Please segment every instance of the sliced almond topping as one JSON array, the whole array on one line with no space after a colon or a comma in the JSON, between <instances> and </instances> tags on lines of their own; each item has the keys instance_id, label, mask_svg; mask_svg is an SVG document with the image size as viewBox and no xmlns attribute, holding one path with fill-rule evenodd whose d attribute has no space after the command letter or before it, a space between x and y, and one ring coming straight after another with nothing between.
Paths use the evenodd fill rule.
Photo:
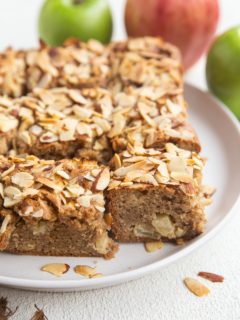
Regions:
<instances>
[{"instance_id":1,"label":"sliced almond topping","mask_svg":"<svg viewBox=\"0 0 240 320\"><path fill-rule=\"evenodd\" d=\"M11 221L11 217L10 215L6 215L2 223L0 230L0 234L6 233L5 232L7 229L7 227L10 221Z\"/></svg>"},{"instance_id":2,"label":"sliced almond topping","mask_svg":"<svg viewBox=\"0 0 240 320\"><path fill-rule=\"evenodd\" d=\"M68 191L73 195L71 196L77 197L84 194L85 191L84 188L76 184L71 184L73 185L70 185L66 187Z\"/></svg>"},{"instance_id":3,"label":"sliced almond topping","mask_svg":"<svg viewBox=\"0 0 240 320\"><path fill-rule=\"evenodd\" d=\"M150 174L145 174L140 177L136 179L136 181L142 183L146 183L151 184L155 186L158 186L158 183L154 177Z\"/></svg>"},{"instance_id":4,"label":"sliced almond topping","mask_svg":"<svg viewBox=\"0 0 240 320\"><path fill-rule=\"evenodd\" d=\"M16 128L17 128L18 124L18 120L15 118L14 117L10 118L10 117L3 114L0 114L0 131L5 133L6 132L7 132Z\"/></svg>"},{"instance_id":5,"label":"sliced almond topping","mask_svg":"<svg viewBox=\"0 0 240 320\"><path fill-rule=\"evenodd\" d=\"M39 218L43 217L44 213L44 210L42 209L40 209L32 213L32 216L35 218Z\"/></svg>"},{"instance_id":6,"label":"sliced almond topping","mask_svg":"<svg viewBox=\"0 0 240 320\"><path fill-rule=\"evenodd\" d=\"M27 131L22 131L24 132L20 132L19 135L19 139L20 139L25 143L28 145L31 145L32 141L30 135Z\"/></svg>"},{"instance_id":7,"label":"sliced almond topping","mask_svg":"<svg viewBox=\"0 0 240 320\"><path fill-rule=\"evenodd\" d=\"M62 191L62 187L59 185L58 185L52 181L44 177L39 177L38 176L37 181L48 187L57 191Z\"/></svg>"},{"instance_id":8,"label":"sliced almond topping","mask_svg":"<svg viewBox=\"0 0 240 320\"><path fill-rule=\"evenodd\" d=\"M11 181L15 184L23 188L28 188L32 186L34 182L34 177L30 174L26 172L19 172L17 173L11 177Z\"/></svg>"},{"instance_id":9,"label":"sliced almond topping","mask_svg":"<svg viewBox=\"0 0 240 320\"><path fill-rule=\"evenodd\" d=\"M91 196L87 195L83 195L79 197L78 200L79 204L82 205L82 206L87 208L91 206Z\"/></svg>"},{"instance_id":10,"label":"sliced almond topping","mask_svg":"<svg viewBox=\"0 0 240 320\"><path fill-rule=\"evenodd\" d=\"M145 110L149 107L145 105L145 104L141 102L139 103L138 104L138 108L140 113L147 123L152 127L156 127L156 124L154 120L148 116L147 112L146 111L148 110Z\"/></svg>"},{"instance_id":11,"label":"sliced almond topping","mask_svg":"<svg viewBox=\"0 0 240 320\"><path fill-rule=\"evenodd\" d=\"M6 170L1 173L1 177L3 178L10 174L10 173L14 171L15 167L15 164L13 164L10 168Z\"/></svg>"},{"instance_id":12,"label":"sliced almond topping","mask_svg":"<svg viewBox=\"0 0 240 320\"><path fill-rule=\"evenodd\" d=\"M62 170L57 170L56 173L57 175L67 180L71 179L70 178L69 174L66 172Z\"/></svg>"},{"instance_id":13,"label":"sliced almond topping","mask_svg":"<svg viewBox=\"0 0 240 320\"><path fill-rule=\"evenodd\" d=\"M114 171L114 175L121 177L126 176L127 173L132 171L135 170L141 169L144 170L149 168L149 169L153 167L153 163L152 165L146 162L148 161L144 160L142 161L140 161L129 166L123 167L120 168Z\"/></svg>"},{"instance_id":14,"label":"sliced almond topping","mask_svg":"<svg viewBox=\"0 0 240 320\"><path fill-rule=\"evenodd\" d=\"M88 278L92 278L93 276L97 274L96 268L91 267L86 265L78 265L76 266L75 266L74 270L76 273Z\"/></svg>"},{"instance_id":15,"label":"sliced almond topping","mask_svg":"<svg viewBox=\"0 0 240 320\"><path fill-rule=\"evenodd\" d=\"M34 125L29 129L30 131L30 132L36 136L38 136L42 133L43 129L39 126L38 125Z\"/></svg>"},{"instance_id":16,"label":"sliced almond topping","mask_svg":"<svg viewBox=\"0 0 240 320\"><path fill-rule=\"evenodd\" d=\"M42 136L41 134L40 141L40 142L45 143L50 143L58 141L58 137L54 134L51 132L48 132L44 133Z\"/></svg>"},{"instance_id":17,"label":"sliced almond topping","mask_svg":"<svg viewBox=\"0 0 240 320\"><path fill-rule=\"evenodd\" d=\"M149 241L151 242L147 242L146 241L145 246L146 251L151 253L163 248L164 245L163 242L159 241Z\"/></svg>"},{"instance_id":18,"label":"sliced almond topping","mask_svg":"<svg viewBox=\"0 0 240 320\"><path fill-rule=\"evenodd\" d=\"M160 174L162 177L170 178L169 177L169 175L166 163L162 162L158 165L157 170Z\"/></svg>"},{"instance_id":19,"label":"sliced almond topping","mask_svg":"<svg viewBox=\"0 0 240 320\"><path fill-rule=\"evenodd\" d=\"M69 90L68 93L69 97L75 102L81 104L87 104L88 101L82 96L78 90Z\"/></svg>"},{"instance_id":20,"label":"sliced almond topping","mask_svg":"<svg viewBox=\"0 0 240 320\"><path fill-rule=\"evenodd\" d=\"M5 196L3 205L5 208L9 208L15 205L20 202L21 202L22 198L20 197L19 197L15 199L7 197L6 198Z\"/></svg>"},{"instance_id":21,"label":"sliced almond topping","mask_svg":"<svg viewBox=\"0 0 240 320\"><path fill-rule=\"evenodd\" d=\"M126 125L126 120L124 116L120 113L113 115L113 126L108 135L110 139L116 136L121 134Z\"/></svg>"},{"instance_id":22,"label":"sliced almond topping","mask_svg":"<svg viewBox=\"0 0 240 320\"><path fill-rule=\"evenodd\" d=\"M144 175L145 175L146 172L144 170L140 170L140 169L138 170L134 170L127 173L124 180L125 182L132 181L133 181L138 178Z\"/></svg>"},{"instance_id":23,"label":"sliced almond topping","mask_svg":"<svg viewBox=\"0 0 240 320\"><path fill-rule=\"evenodd\" d=\"M184 279L184 283L189 290L194 294L199 297L202 297L208 295L210 293L210 289L206 286L197 280L192 278L188 278L190 277Z\"/></svg>"},{"instance_id":24,"label":"sliced almond topping","mask_svg":"<svg viewBox=\"0 0 240 320\"><path fill-rule=\"evenodd\" d=\"M96 190L102 191L102 190L106 189L109 184L110 180L110 176L109 167L108 169L107 167L103 169L97 177L94 184L93 188Z\"/></svg>"},{"instance_id":25,"label":"sliced almond topping","mask_svg":"<svg viewBox=\"0 0 240 320\"><path fill-rule=\"evenodd\" d=\"M193 180L192 176L185 172L171 172L170 176L174 179L180 182L189 183L191 183Z\"/></svg>"},{"instance_id":26,"label":"sliced almond topping","mask_svg":"<svg viewBox=\"0 0 240 320\"><path fill-rule=\"evenodd\" d=\"M224 277L220 275L208 272L199 272L198 275L199 276L208 280L212 282L222 282L224 281Z\"/></svg>"},{"instance_id":27,"label":"sliced almond topping","mask_svg":"<svg viewBox=\"0 0 240 320\"><path fill-rule=\"evenodd\" d=\"M68 264L58 263L50 263L52 264L47 264L42 267L41 270L52 274L55 276L59 277L61 276L69 270L70 266Z\"/></svg>"},{"instance_id":28,"label":"sliced almond topping","mask_svg":"<svg viewBox=\"0 0 240 320\"><path fill-rule=\"evenodd\" d=\"M17 198L21 197L22 193L19 189L13 186L9 186L4 189L4 194L8 197L14 199L19 199Z\"/></svg>"},{"instance_id":29,"label":"sliced almond topping","mask_svg":"<svg viewBox=\"0 0 240 320\"><path fill-rule=\"evenodd\" d=\"M3 185L1 182L0 185L0 194L3 199L4 197L3 189Z\"/></svg>"},{"instance_id":30,"label":"sliced almond topping","mask_svg":"<svg viewBox=\"0 0 240 320\"><path fill-rule=\"evenodd\" d=\"M187 163L186 165L186 160L180 157L175 156L177 157L172 157L167 165L168 166L168 170L171 172L184 172L186 171Z\"/></svg>"}]
</instances>

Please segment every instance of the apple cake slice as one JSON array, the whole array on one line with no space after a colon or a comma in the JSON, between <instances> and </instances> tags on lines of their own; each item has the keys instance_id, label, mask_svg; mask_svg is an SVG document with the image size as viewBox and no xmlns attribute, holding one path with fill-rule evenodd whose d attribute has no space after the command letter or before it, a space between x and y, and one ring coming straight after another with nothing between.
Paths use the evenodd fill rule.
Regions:
<instances>
[{"instance_id":1,"label":"apple cake slice","mask_svg":"<svg viewBox=\"0 0 240 320\"><path fill-rule=\"evenodd\" d=\"M87 43L71 39L65 42L63 46L51 48L42 43L40 48L29 50L15 50L9 48L0 54L0 94L12 97L19 97L30 92L36 88L44 88L65 87L74 88L93 87L98 86L105 87L110 73L109 49L96 40L89 40Z\"/></svg>"},{"instance_id":2,"label":"apple cake slice","mask_svg":"<svg viewBox=\"0 0 240 320\"><path fill-rule=\"evenodd\" d=\"M164 98L158 99L143 90L139 90L137 95L135 91L127 94L123 92L118 93L113 96L114 106L112 113L113 126L116 127L108 135L112 140L112 144L114 151L118 152L125 150L128 143L135 145L140 145L146 148L162 148L167 142L171 142L182 148L193 151L200 152L201 148L197 135L187 120L187 115L186 104L182 96L174 96L166 93Z\"/></svg>"},{"instance_id":3,"label":"apple cake slice","mask_svg":"<svg viewBox=\"0 0 240 320\"><path fill-rule=\"evenodd\" d=\"M202 233L206 221L204 211L205 206L211 203L211 199L212 189L203 187L201 181L204 162L197 153L181 149L168 142L162 150L150 149L145 149L141 147L133 147L128 144L128 149L119 155L115 154L111 162L112 170L112 179L110 183L106 194L108 210L111 214L112 218L112 232L117 240L129 242L134 241L160 240L167 241L177 241L188 240Z\"/></svg>"},{"instance_id":4,"label":"apple cake slice","mask_svg":"<svg viewBox=\"0 0 240 320\"><path fill-rule=\"evenodd\" d=\"M79 90L63 88L47 89L36 89L30 95L11 100L7 100L8 104L2 107L2 113L0 116L7 121L1 126L1 117L0 120L0 132L4 135L7 142L5 144L9 146L7 132L11 137L12 146L15 150L16 154L33 154L39 157L47 159L53 159L70 158L77 156L87 159L96 159L101 162L106 162L112 157L112 152L109 140L107 135L111 128L110 120L112 109L112 99L110 93L104 89L87 89ZM6 148L4 147L1 153L6 155ZM15 135L11 127L14 127ZM3 103L0 101L0 108Z\"/></svg>"},{"instance_id":5,"label":"apple cake slice","mask_svg":"<svg viewBox=\"0 0 240 320\"><path fill-rule=\"evenodd\" d=\"M105 202L103 194L103 190L108 186L110 178L108 167L98 166L95 162L83 161L77 159L56 161L52 160L40 160L32 155L25 157L11 157L7 158L1 157L0 166L1 179L0 186L1 195L0 200L0 250L20 254L67 256L102 256L106 258L112 258L117 249L117 245L108 236L109 227L104 219Z\"/></svg>"}]
</instances>

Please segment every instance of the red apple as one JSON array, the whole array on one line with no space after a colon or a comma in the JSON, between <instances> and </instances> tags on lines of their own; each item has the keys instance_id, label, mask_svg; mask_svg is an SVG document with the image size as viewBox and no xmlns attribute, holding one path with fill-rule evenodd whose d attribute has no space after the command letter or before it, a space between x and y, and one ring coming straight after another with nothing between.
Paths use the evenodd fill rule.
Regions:
<instances>
[{"instance_id":1,"label":"red apple","mask_svg":"<svg viewBox=\"0 0 240 320\"><path fill-rule=\"evenodd\" d=\"M218 0L131 0L127 0L125 11L125 21L127 33L130 37L149 36L160 36L179 47L182 53L184 65L186 69L192 66L208 48L214 35L219 17L219 7Z\"/></svg>"}]
</instances>

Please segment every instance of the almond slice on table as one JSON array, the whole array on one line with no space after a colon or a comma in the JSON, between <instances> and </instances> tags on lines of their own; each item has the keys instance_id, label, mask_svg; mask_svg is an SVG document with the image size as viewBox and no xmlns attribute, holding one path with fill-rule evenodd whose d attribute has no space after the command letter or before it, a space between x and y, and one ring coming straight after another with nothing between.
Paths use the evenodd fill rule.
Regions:
<instances>
[{"instance_id":1,"label":"almond slice on table","mask_svg":"<svg viewBox=\"0 0 240 320\"><path fill-rule=\"evenodd\" d=\"M59 277L68 271L70 267L68 264L58 263L51 263L53 264L48 264L44 265L41 269L41 271L44 271L54 275L58 277Z\"/></svg>"},{"instance_id":2,"label":"almond slice on table","mask_svg":"<svg viewBox=\"0 0 240 320\"><path fill-rule=\"evenodd\" d=\"M184 283L187 288L194 294L199 297L202 297L208 295L210 293L210 289L206 286L197 280L192 278L187 277L187 278L184 279Z\"/></svg>"},{"instance_id":3,"label":"almond slice on table","mask_svg":"<svg viewBox=\"0 0 240 320\"><path fill-rule=\"evenodd\" d=\"M159 241L150 241L148 242L147 242L144 244L146 251L151 253L163 248L164 245L163 242Z\"/></svg>"},{"instance_id":4,"label":"almond slice on table","mask_svg":"<svg viewBox=\"0 0 240 320\"><path fill-rule=\"evenodd\" d=\"M76 265L74 269L75 273L76 273L88 278L96 278L102 276L102 274L97 272L96 268L85 265Z\"/></svg>"},{"instance_id":5,"label":"almond slice on table","mask_svg":"<svg viewBox=\"0 0 240 320\"><path fill-rule=\"evenodd\" d=\"M210 281L215 283L216 282L222 282L224 281L224 277L220 275L208 272L199 272L198 275L199 276Z\"/></svg>"}]
</instances>

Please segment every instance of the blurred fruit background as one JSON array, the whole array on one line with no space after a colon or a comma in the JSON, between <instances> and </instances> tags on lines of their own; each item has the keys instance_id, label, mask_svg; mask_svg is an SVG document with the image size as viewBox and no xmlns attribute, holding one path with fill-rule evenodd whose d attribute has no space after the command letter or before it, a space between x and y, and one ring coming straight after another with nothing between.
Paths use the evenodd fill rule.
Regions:
<instances>
[{"instance_id":1,"label":"blurred fruit background","mask_svg":"<svg viewBox=\"0 0 240 320\"><path fill-rule=\"evenodd\" d=\"M235 0L110 0L48 0L42 10L39 18L40 11L45 0L9 0L0 2L0 50L10 45L17 48L38 46L38 26L42 38L53 45L60 43L70 34L86 40L92 34L103 42L108 42L111 38L115 40L124 39L127 35L138 36L149 34L154 35L160 34L179 46L184 54L184 63L186 69L194 65L186 74L187 81L203 89L207 89L206 72L207 71L208 86L212 92L228 105L235 114L240 118L240 106L238 102L240 96L239 83L240 85L239 64L240 40L239 31L220 38L210 50L207 67L205 69L206 59L206 54L199 58L213 40L216 27L217 29L216 36L234 26L240 24L239 11L239 1ZM123 13L127 2L126 14ZM220 9L220 20L219 17L218 2ZM84 27L86 32L81 32Z\"/></svg>"}]
</instances>

